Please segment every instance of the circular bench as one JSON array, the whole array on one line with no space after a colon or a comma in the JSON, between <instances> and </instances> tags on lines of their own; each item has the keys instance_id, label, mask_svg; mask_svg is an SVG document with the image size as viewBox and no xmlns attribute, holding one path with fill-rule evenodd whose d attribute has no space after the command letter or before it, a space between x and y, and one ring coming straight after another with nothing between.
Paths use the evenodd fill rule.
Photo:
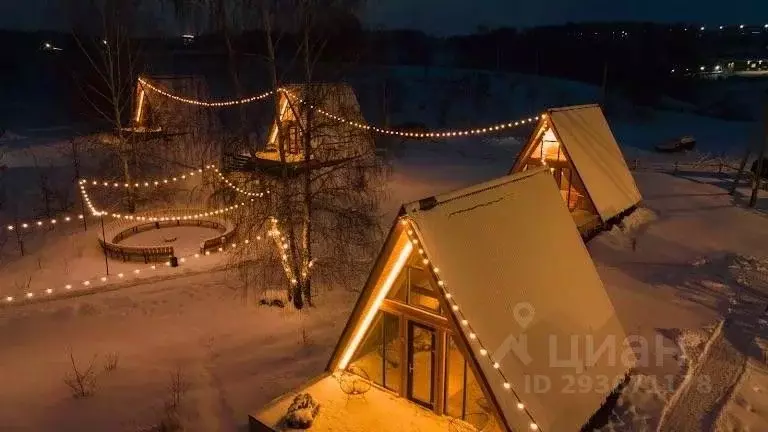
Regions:
<instances>
[{"instance_id":1,"label":"circular bench","mask_svg":"<svg viewBox=\"0 0 768 432\"><path fill-rule=\"evenodd\" d=\"M122 240L142 232L158 229L181 226L207 227L217 230L221 233L200 243L200 252L204 253L209 250L221 247L233 238L235 234L235 225L227 219L215 216L202 216L195 218L190 218L186 215L205 213L203 209L174 209L165 211L160 214L151 213L133 214L132 219L121 218L105 226L104 233L99 233L98 240L106 256L127 261L138 260L147 263L154 261L166 261L174 256L174 248L170 246L147 245L129 246L119 244Z\"/></svg>"}]
</instances>

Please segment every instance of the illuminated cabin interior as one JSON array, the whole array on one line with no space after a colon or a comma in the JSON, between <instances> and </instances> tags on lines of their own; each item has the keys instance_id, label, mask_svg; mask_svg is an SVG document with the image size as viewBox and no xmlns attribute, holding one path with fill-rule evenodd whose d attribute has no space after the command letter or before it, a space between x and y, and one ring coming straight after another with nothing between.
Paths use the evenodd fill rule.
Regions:
<instances>
[{"instance_id":1,"label":"illuminated cabin interior","mask_svg":"<svg viewBox=\"0 0 768 432\"><path fill-rule=\"evenodd\" d=\"M529 141L520 153L510 172L521 172L540 167L548 168L558 186L562 197L580 230L591 231L633 209L641 201L641 196L619 147L598 104L549 109L541 118Z\"/></svg>"},{"instance_id":2,"label":"illuminated cabin interior","mask_svg":"<svg viewBox=\"0 0 768 432\"><path fill-rule=\"evenodd\" d=\"M278 151L279 147L279 140L282 139L284 144L286 162L293 162L303 160L303 146L301 129L298 118L300 107L299 101L290 101L288 96L281 93L279 105L279 116L277 121L272 124L268 137L265 151L258 153L258 156L267 159L280 160Z\"/></svg>"},{"instance_id":3,"label":"illuminated cabin interior","mask_svg":"<svg viewBox=\"0 0 768 432\"><path fill-rule=\"evenodd\" d=\"M285 92L279 92L279 115L270 127L263 150L256 152L256 157L262 164L267 166L282 162L279 150L282 142L286 164L294 164L305 161L305 148L304 135L308 120L308 108L300 101L312 98L317 101L314 105L323 111L360 124L365 124L354 90L346 84L312 83L311 94L306 85L284 85ZM373 148L373 139L369 132L353 126L347 122L332 119L314 110L311 126L310 159L314 165L326 166L351 158L369 151Z\"/></svg>"},{"instance_id":4,"label":"illuminated cabin interior","mask_svg":"<svg viewBox=\"0 0 768 432\"><path fill-rule=\"evenodd\" d=\"M371 416L388 416L375 430L390 432L412 429L399 423L411 405L419 408L418 419L430 418L435 430L500 431L537 430L577 430L589 423L614 387L587 394L525 391L525 376L538 375L560 380L561 374L575 373L579 365L556 367L546 360L549 346L539 342L525 346L534 362L500 349L510 337L525 334L530 341L547 341L552 334L569 341L572 335L585 333L599 341L609 338L626 339L625 332L550 174L540 167L403 206L342 333L324 375L298 390L280 397L250 416L255 432L278 430L283 410L294 395L308 392L323 406L318 417L318 430L365 430ZM328 394L349 374L370 383L377 403L340 402ZM598 376L624 376L633 365L602 358L589 368L578 372L591 380ZM535 315L523 326L516 318L515 306L523 301L535 304ZM328 426L327 419L346 424Z\"/></svg>"},{"instance_id":5,"label":"illuminated cabin interior","mask_svg":"<svg viewBox=\"0 0 768 432\"><path fill-rule=\"evenodd\" d=\"M585 212L591 215L596 215L596 210L592 204L587 191L578 173L570 162L567 151L561 144L551 126L547 124L539 129L533 145L530 149L525 163L522 167L522 171L537 167L547 167L554 177L563 198L571 212Z\"/></svg>"}]
</instances>

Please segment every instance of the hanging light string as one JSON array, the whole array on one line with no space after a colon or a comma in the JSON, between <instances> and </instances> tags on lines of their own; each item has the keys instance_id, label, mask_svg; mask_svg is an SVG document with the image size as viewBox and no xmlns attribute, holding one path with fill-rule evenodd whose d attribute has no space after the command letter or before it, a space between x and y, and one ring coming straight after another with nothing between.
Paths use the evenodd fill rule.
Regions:
<instances>
[{"instance_id":1,"label":"hanging light string","mask_svg":"<svg viewBox=\"0 0 768 432\"><path fill-rule=\"evenodd\" d=\"M80 189L83 199L93 216L109 216L116 219L120 219L146 221L188 220L220 215L233 211L245 206L248 203L245 201L226 207L199 213L180 216L176 215L145 216L141 215L133 215L129 214L125 215L118 213L112 213L96 208L88 194L85 184L82 180L80 183ZM254 202L254 198L250 198L250 202Z\"/></svg>"},{"instance_id":2,"label":"hanging light string","mask_svg":"<svg viewBox=\"0 0 768 432\"><path fill-rule=\"evenodd\" d=\"M271 192L269 190L262 192L252 192L239 187L227 179L225 175L214 165L206 165L206 167L197 170L193 170L186 174L181 174L176 177L170 177L162 179L147 180L131 183L106 181L102 179L80 179L79 182L82 194L83 185L108 187L125 189L131 187L137 188L142 187L156 187L177 182L196 175L206 170L213 170L225 185L241 194L251 197L263 197ZM20 222L4 225L0 229L10 232L17 230L21 231L31 229L38 227L48 227L53 228L62 224L84 219L85 215L82 214L72 215L65 214L60 216L52 218L43 218L36 220ZM92 216L97 216L101 213L94 208L89 197L86 202L88 206ZM213 214L203 213L202 216L209 216ZM135 217L136 220L150 220L148 219L139 219ZM130 219L128 215L122 217ZM200 217L201 215L189 215L194 216ZM244 202L239 205L246 204Z\"/></svg>"},{"instance_id":3,"label":"hanging light string","mask_svg":"<svg viewBox=\"0 0 768 432\"><path fill-rule=\"evenodd\" d=\"M251 197L264 197L265 193L269 194L271 192L268 190L265 192L252 192L241 188L229 181L219 169L213 166L214 171L227 186L241 194Z\"/></svg>"},{"instance_id":4,"label":"hanging light string","mask_svg":"<svg viewBox=\"0 0 768 432\"><path fill-rule=\"evenodd\" d=\"M536 116L524 119L513 121L500 123L479 128L475 128L462 130L449 130L434 132L410 132L399 130L389 129L372 126L366 123L350 120L333 114L305 101L287 90L282 88L278 90L301 103L308 106L313 110L329 118L352 126L359 129L372 131L380 134L406 137L413 138L452 138L468 136L484 135L522 126L532 123L538 120L540 116Z\"/></svg>"},{"instance_id":5,"label":"hanging light string","mask_svg":"<svg viewBox=\"0 0 768 432\"><path fill-rule=\"evenodd\" d=\"M279 87L277 91L309 107L322 115L337 121L350 125L359 129L372 131L380 134L413 138L452 138L483 135L523 126L533 123L539 119L539 115L532 117L475 128L459 130L450 130L430 132L412 132L383 128L352 120L331 113L312 104L306 103L303 99L284 88ZM151 85L144 79L140 77L139 82L155 92L180 102L209 107L220 107L252 102L261 100L271 95L275 92L270 91L261 95L243 99L223 102L208 102L180 97Z\"/></svg>"},{"instance_id":6,"label":"hanging light string","mask_svg":"<svg viewBox=\"0 0 768 432\"><path fill-rule=\"evenodd\" d=\"M13 296L6 296L1 299L4 304L12 304L32 300L39 296L44 297L50 296L56 293L64 292L77 291L78 285L85 289L103 286L111 281L123 281L127 280L132 276L137 279L143 272L151 271L155 271L163 267L171 267L170 261L163 263L157 263L136 268L129 272L121 272L114 275L106 275L96 276L80 280L76 283L68 283L62 286L52 287L38 291L27 291L20 299ZM199 253L189 254L179 258L179 267L192 259L196 260L208 257L212 255L211 250L206 250L203 254ZM218 252L220 253L224 252L228 249L233 250L238 247L238 243L232 242L227 249L221 245L214 253ZM251 238L246 238L242 243L241 248L247 247L251 242ZM262 241L262 236L256 234L255 241Z\"/></svg>"},{"instance_id":7,"label":"hanging light string","mask_svg":"<svg viewBox=\"0 0 768 432\"><path fill-rule=\"evenodd\" d=\"M271 90L259 95L238 99L226 101L205 101L187 98L178 96L153 85L143 78L139 78L138 80L140 84L153 91L159 94L177 101L179 102L206 107L225 107L246 104L262 100L275 93Z\"/></svg>"},{"instance_id":8,"label":"hanging light string","mask_svg":"<svg viewBox=\"0 0 768 432\"><path fill-rule=\"evenodd\" d=\"M206 165L205 167L183 173L173 177L136 181L132 183L108 181L104 179L81 179L86 185L108 187L125 189L131 187L135 188L146 187L159 187L164 185L176 183L185 180L198 174L202 174L205 171L213 171L222 181L228 187L244 195L251 197L263 197L266 192L252 192L239 187L226 178L226 176L214 165Z\"/></svg>"},{"instance_id":9,"label":"hanging light string","mask_svg":"<svg viewBox=\"0 0 768 432\"><path fill-rule=\"evenodd\" d=\"M500 376L502 386L506 391L510 391L517 400L516 406L518 410L525 413L529 421L529 429L533 431L540 430L539 426L517 392L513 389L511 384L501 369L500 364L493 359L492 355L484 345L461 309L454 295L451 293L445 280L441 278L440 270L428 257L419 239L415 225L406 218L401 218L400 222L406 230L409 240L421 256L423 264L429 267L438 285L443 292L445 298L466 336L471 345L470 349L476 349L482 358L488 361Z\"/></svg>"},{"instance_id":10,"label":"hanging light string","mask_svg":"<svg viewBox=\"0 0 768 432\"><path fill-rule=\"evenodd\" d=\"M84 214L79 214L77 215L62 215L56 218L48 218L30 221L28 222L21 222L10 224L0 228L10 232L16 230L22 231L25 230L38 227L54 227L62 224L84 219Z\"/></svg>"},{"instance_id":11,"label":"hanging light string","mask_svg":"<svg viewBox=\"0 0 768 432\"><path fill-rule=\"evenodd\" d=\"M204 171L217 169L214 165L206 165L205 168L201 168L196 170L190 170L187 174L186 172L173 177L135 181L132 183L108 181L104 179L81 179L81 181L91 186L99 186L117 188L129 188L152 187L152 186L156 187L184 180L189 177L193 177L197 174L202 174Z\"/></svg>"}]
</instances>

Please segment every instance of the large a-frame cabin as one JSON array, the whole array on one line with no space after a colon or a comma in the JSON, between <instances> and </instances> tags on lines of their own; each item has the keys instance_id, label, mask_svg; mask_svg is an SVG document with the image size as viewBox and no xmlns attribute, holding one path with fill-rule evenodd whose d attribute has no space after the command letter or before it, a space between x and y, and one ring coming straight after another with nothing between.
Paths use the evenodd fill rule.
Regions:
<instances>
[{"instance_id":1,"label":"large a-frame cabin","mask_svg":"<svg viewBox=\"0 0 768 432\"><path fill-rule=\"evenodd\" d=\"M532 168L545 166L549 168L576 223L582 233L590 232L634 209L642 198L619 147L599 105L584 105L552 109L543 114L530 140L520 153L510 172L522 172Z\"/></svg>"},{"instance_id":2,"label":"large a-frame cabin","mask_svg":"<svg viewBox=\"0 0 768 432\"><path fill-rule=\"evenodd\" d=\"M530 170L403 206L327 366L326 373L303 388L280 397L249 417L252 432L282 430L287 407L298 393L308 393L321 405L310 431L379 431L384 432L465 430L500 431L577 431L589 422L634 363L634 354L626 345L626 334L552 177L546 168ZM373 387L361 398L350 397L341 389L351 375Z\"/></svg>"}]
</instances>

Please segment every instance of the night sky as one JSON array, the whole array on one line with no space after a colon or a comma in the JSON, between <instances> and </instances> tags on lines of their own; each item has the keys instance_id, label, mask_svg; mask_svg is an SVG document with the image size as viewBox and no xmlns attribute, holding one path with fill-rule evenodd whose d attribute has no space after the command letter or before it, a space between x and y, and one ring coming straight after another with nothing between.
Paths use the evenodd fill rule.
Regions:
<instances>
[{"instance_id":1,"label":"night sky","mask_svg":"<svg viewBox=\"0 0 768 432\"><path fill-rule=\"evenodd\" d=\"M492 28L501 26L524 27L548 24L560 24L569 21L599 21L618 20L674 22L679 21L702 23L711 26L723 24L757 24L768 23L768 0L732 0L728 2L709 0L554 0L540 1L505 0L367 0L363 20L371 28L414 28L438 35L474 32L480 25ZM42 29L66 29L60 4L67 2L60 0L0 0L0 28L31 30ZM149 31L161 30L170 34L177 34L182 29L173 22L172 14L158 10L150 13L158 18Z\"/></svg>"}]
</instances>

